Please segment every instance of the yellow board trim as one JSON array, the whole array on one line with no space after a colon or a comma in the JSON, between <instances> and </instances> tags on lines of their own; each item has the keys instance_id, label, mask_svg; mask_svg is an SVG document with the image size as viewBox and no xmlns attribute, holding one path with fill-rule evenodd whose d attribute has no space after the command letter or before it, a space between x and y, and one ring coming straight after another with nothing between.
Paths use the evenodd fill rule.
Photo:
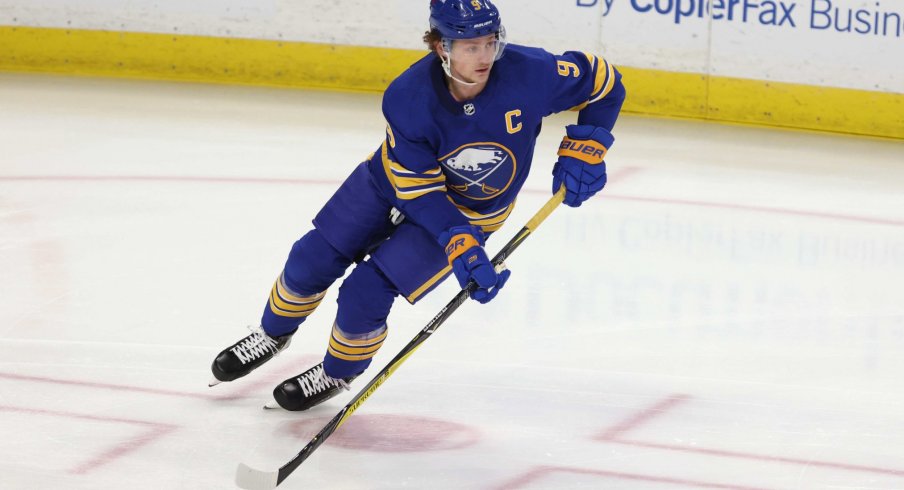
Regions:
<instances>
[{"instance_id":1,"label":"yellow board trim","mask_svg":"<svg viewBox=\"0 0 904 490\"><path fill-rule=\"evenodd\" d=\"M65 74L275 86L340 89L360 91L382 91L399 74L428 52L422 51L281 41L128 32L0 26L0 70L61 73Z\"/></svg>"},{"instance_id":2,"label":"yellow board trim","mask_svg":"<svg viewBox=\"0 0 904 490\"><path fill-rule=\"evenodd\" d=\"M18 71L135 78L379 92L385 89L391 80L424 55L426 51L279 41L145 33L0 26L0 71ZM618 65L628 91L624 112L816 130L904 139L904 94L803 85L636 68Z\"/></svg>"},{"instance_id":3,"label":"yellow board trim","mask_svg":"<svg viewBox=\"0 0 904 490\"><path fill-rule=\"evenodd\" d=\"M664 116L670 116L801 129L805 129L894 138L904 138L904 93L890 93L724 77L710 77L700 74L680 73L618 66L629 95L623 109L627 112Z\"/></svg>"}]
</instances>

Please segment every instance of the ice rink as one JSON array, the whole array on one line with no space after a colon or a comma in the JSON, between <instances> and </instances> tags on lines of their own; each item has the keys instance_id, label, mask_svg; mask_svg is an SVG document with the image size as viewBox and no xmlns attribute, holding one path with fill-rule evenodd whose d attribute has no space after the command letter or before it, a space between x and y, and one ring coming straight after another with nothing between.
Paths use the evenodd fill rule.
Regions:
<instances>
[{"instance_id":1,"label":"ice rink","mask_svg":"<svg viewBox=\"0 0 904 490\"><path fill-rule=\"evenodd\" d=\"M604 192L577 210L562 206L507 260L513 278L492 304L465 303L280 489L738 489L903 489L904 474L904 142L624 115L615 128L616 144L607 158L611 181ZM345 176L380 143L384 129L379 95L1 74L0 93L0 489L232 489L235 466L240 462L273 470L289 459L353 396L349 392L307 413L261 410L275 384L321 359L335 312L336 287L282 355L247 378L208 389L212 357L256 324L291 245ZM555 149L573 113L548 118L536 152L533 170L511 218L487 246L494 253L548 200ZM398 299L389 323L390 335L358 389L406 344L458 290L453 279L413 307Z\"/></svg>"}]
</instances>

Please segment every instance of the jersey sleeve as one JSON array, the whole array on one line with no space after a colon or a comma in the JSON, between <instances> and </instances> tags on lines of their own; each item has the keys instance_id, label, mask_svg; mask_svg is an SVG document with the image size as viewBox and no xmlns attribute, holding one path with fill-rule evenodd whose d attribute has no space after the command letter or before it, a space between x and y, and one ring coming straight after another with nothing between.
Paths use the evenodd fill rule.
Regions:
<instances>
[{"instance_id":1,"label":"jersey sleeve","mask_svg":"<svg viewBox=\"0 0 904 490\"><path fill-rule=\"evenodd\" d=\"M401 201L408 201L432 192L445 192L446 188L445 177L433 151L426 140L408 136L403 129L394 124L387 115L386 138L381 148L381 155L384 171L395 192L397 199Z\"/></svg>"},{"instance_id":2,"label":"jersey sleeve","mask_svg":"<svg viewBox=\"0 0 904 490\"><path fill-rule=\"evenodd\" d=\"M450 227L469 224L466 218L447 197L446 178L440 166L435 149L421 130L425 125L411 116L412 101L396 106L388 106L385 95L383 111L387 122L386 137L381 147L381 158L384 172L395 193L396 199L396 207L407 217L423 227L437 238Z\"/></svg>"},{"instance_id":3,"label":"jersey sleeve","mask_svg":"<svg viewBox=\"0 0 904 490\"><path fill-rule=\"evenodd\" d=\"M587 53L575 51L570 51L559 55L551 55L544 68L546 72L545 78L550 96L548 109L550 113L572 110L579 111L579 124L593 125L612 130L625 97L625 89L621 82L621 75L616 68L602 57Z\"/></svg>"}]
</instances>

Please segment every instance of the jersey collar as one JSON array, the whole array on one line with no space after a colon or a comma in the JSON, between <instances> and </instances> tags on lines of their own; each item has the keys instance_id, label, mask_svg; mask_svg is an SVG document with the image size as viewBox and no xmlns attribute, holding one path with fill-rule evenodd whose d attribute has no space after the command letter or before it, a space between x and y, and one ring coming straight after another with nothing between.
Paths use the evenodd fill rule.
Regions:
<instances>
[{"instance_id":1,"label":"jersey collar","mask_svg":"<svg viewBox=\"0 0 904 490\"><path fill-rule=\"evenodd\" d=\"M447 111L456 116L464 115L464 111L463 107L465 103L456 101L450 92L446 84L444 73L441 62L438 57L435 56L430 68L431 83L438 99L440 103ZM486 98L490 93L492 88L495 87L496 73L491 71L490 77L486 86L475 99L468 101L478 107L479 111L480 102ZM498 60L494 65L493 70L498 69Z\"/></svg>"}]
</instances>

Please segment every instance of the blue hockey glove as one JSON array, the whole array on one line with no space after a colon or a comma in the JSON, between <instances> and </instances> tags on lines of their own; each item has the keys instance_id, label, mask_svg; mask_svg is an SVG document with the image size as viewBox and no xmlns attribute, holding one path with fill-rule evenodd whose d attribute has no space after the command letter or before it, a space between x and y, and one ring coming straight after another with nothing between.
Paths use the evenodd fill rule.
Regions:
<instances>
[{"instance_id":1,"label":"blue hockey glove","mask_svg":"<svg viewBox=\"0 0 904 490\"><path fill-rule=\"evenodd\" d=\"M605 128L587 125L568 125L558 153L559 158L552 171L553 177L552 192L556 193L563 184L567 190L563 203L572 207L578 207L589 198L604 188L607 179L604 158L608 149L614 141L614 137Z\"/></svg>"},{"instance_id":2,"label":"blue hockey glove","mask_svg":"<svg viewBox=\"0 0 904 490\"><path fill-rule=\"evenodd\" d=\"M471 279L478 285L470 293L470 298L484 304L493 299L508 279L511 271L504 270L498 274L483 247L485 241L483 233L479 227L473 225L453 227L442 233L439 238L440 244L444 246L448 260L459 283L462 288L466 287Z\"/></svg>"}]
</instances>

